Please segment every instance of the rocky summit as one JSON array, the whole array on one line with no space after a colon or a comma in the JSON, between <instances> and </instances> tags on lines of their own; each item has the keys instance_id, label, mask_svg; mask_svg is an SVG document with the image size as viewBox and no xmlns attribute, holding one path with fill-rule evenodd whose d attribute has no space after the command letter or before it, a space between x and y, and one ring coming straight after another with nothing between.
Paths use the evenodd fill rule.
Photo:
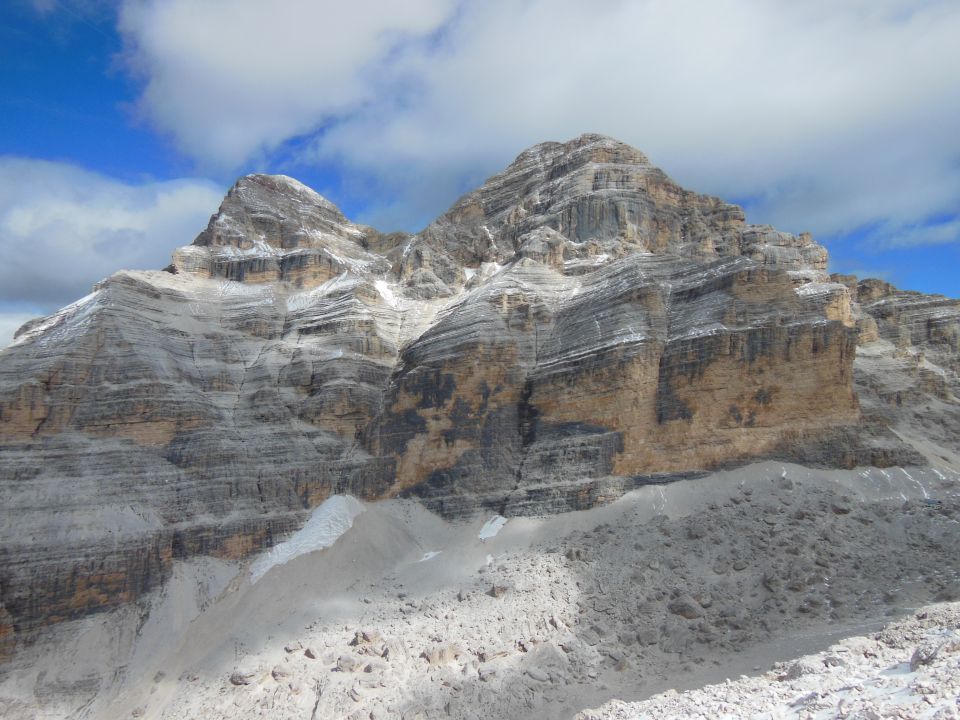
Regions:
<instances>
[{"instance_id":1,"label":"rocky summit","mask_svg":"<svg viewBox=\"0 0 960 720\"><path fill-rule=\"evenodd\" d=\"M817 467L960 465L960 301L898 290L882 281L827 275L827 251L810 237L747 224L741 207L683 189L635 149L605 136L585 135L568 142L537 144L419 233L385 233L349 221L332 203L290 177L253 175L239 179L193 244L176 249L166 270L116 273L68 308L24 326L0 358L0 655L8 658L44 627L129 603L166 582L177 559L206 556L230 561L274 545L302 526L313 509L334 493L370 500L409 496L450 519L492 510L507 516L545 514L600 505L632 489L757 460L774 459Z\"/></svg>"}]
</instances>

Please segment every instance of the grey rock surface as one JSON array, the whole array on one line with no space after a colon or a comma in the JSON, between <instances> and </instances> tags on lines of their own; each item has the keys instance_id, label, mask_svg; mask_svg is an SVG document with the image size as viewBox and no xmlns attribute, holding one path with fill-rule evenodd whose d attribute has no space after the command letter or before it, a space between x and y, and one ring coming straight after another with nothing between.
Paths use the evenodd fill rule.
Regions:
<instances>
[{"instance_id":1,"label":"grey rock surface","mask_svg":"<svg viewBox=\"0 0 960 720\"><path fill-rule=\"evenodd\" d=\"M417 235L386 234L349 222L330 202L288 177L255 175L240 179L194 244L178 249L167 271L116 273L75 304L24 327L0 359L0 653L9 653L40 627L132 602L168 578L174 560L199 555L235 560L274 543L302 524L309 511L334 492L375 499L407 494L452 517L491 507L512 515L554 512L602 504L633 488L766 456L825 466L921 464L933 457L957 464L958 302L825 275L826 251L809 237L746 224L740 207L682 189L636 150L609 138L587 134L570 142L536 145Z\"/></svg>"}]
</instances>

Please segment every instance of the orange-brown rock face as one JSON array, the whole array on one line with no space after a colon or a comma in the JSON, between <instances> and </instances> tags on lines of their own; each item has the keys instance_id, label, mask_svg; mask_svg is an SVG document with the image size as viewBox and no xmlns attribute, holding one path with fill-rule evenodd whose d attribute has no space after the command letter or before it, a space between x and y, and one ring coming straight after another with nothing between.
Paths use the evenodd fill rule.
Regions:
<instances>
[{"instance_id":1,"label":"orange-brown rock face","mask_svg":"<svg viewBox=\"0 0 960 720\"><path fill-rule=\"evenodd\" d=\"M856 422L858 408L850 386L853 343L845 329L827 325L815 329L803 326L763 328L654 345L647 352L627 358L612 358L606 368L577 372L536 383L530 401L543 425L583 422L621 434L622 450L614 456L610 472L615 475L633 475L664 471L700 470L764 454L775 454L785 432Z\"/></svg>"},{"instance_id":2,"label":"orange-brown rock face","mask_svg":"<svg viewBox=\"0 0 960 720\"><path fill-rule=\"evenodd\" d=\"M574 289L555 272L529 261L503 271L480 292L450 310L433 329L403 350L381 421L379 453L394 460L395 482L390 492L409 492L451 512L480 503L509 509L513 497L531 487L609 477L640 479L654 474L699 471L760 456L789 457L841 465L870 462L869 450L840 442L828 449L831 432L858 426L859 410L852 383L857 332L841 319L829 319L823 308L840 292L832 286L815 301L796 292L789 272L759 267L742 257L704 263L639 253L578 277Z\"/></svg>"},{"instance_id":3,"label":"orange-brown rock face","mask_svg":"<svg viewBox=\"0 0 960 720\"><path fill-rule=\"evenodd\" d=\"M333 492L371 500L398 494L414 495L451 515L490 505L506 512L541 512L602 502L637 484L760 457L781 457L827 465L918 460L876 427L864 435L852 379L856 340L868 325L854 285L825 277L826 252L810 238L745 224L741 208L681 188L634 149L599 135L534 147L420 233L385 235L350 222L327 201L290 178L257 175L240 179L194 244L177 250L167 272L120 272L59 313L26 326L0 359L0 654L38 627L130 601L162 583L175 559L200 554L237 558L276 542ZM906 331L944 349L957 338L949 323L937 325L932 317ZM897 316L870 309L874 329L886 337L908 306L902 301ZM880 304L883 288L860 292Z\"/></svg>"}]
</instances>

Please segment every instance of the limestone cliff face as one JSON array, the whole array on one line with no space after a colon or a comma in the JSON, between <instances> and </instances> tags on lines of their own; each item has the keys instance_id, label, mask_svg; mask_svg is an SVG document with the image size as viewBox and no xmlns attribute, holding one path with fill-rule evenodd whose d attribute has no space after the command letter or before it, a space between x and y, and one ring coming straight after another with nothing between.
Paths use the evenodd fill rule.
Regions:
<instances>
[{"instance_id":1,"label":"limestone cliff face","mask_svg":"<svg viewBox=\"0 0 960 720\"><path fill-rule=\"evenodd\" d=\"M843 322L828 319L796 293L787 272L768 270L741 256L702 263L640 253L606 265L578 278L573 288L541 265L521 261L449 311L432 329L405 347L379 423L380 456L396 460L393 488L458 505L481 494L491 499L507 490L610 476L627 477L702 469L759 455L795 454L785 448L806 432L828 435L831 426L856 424L859 416L851 382L856 336ZM836 456L832 462L853 465L851 458Z\"/></svg>"},{"instance_id":2,"label":"limestone cliff face","mask_svg":"<svg viewBox=\"0 0 960 720\"><path fill-rule=\"evenodd\" d=\"M517 514L589 506L638 485L762 456L841 466L923 461L883 429L895 421L880 412L863 421L853 380L857 341L885 338L902 350L919 345L936 353L946 374L943 407L956 408L958 305L826 276L826 251L811 239L747 224L739 207L680 188L636 150L606 137L587 135L567 143L535 146L417 235L385 234L349 222L331 203L290 178L256 175L240 179L194 244L177 250L167 271L117 273L75 304L24 327L0 359L0 642L7 650L38 627L133 600L163 581L174 558L203 554L237 558L275 542L332 492L347 492L369 500L408 493L451 515L489 506Z\"/></svg>"},{"instance_id":3,"label":"limestone cliff face","mask_svg":"<svg viewBox=\"0 0 960 720\"><path fill-rule=\"evenodd\" d=\"M940 296L900 290L881 280L857 280L851 277L836 277L850 288L854 302L860 339L855 366L855 387L860 398L866 424L890 427L929 456L957 464L960 460L960 309L960 301Z\"/></svg>"}]
</instances>

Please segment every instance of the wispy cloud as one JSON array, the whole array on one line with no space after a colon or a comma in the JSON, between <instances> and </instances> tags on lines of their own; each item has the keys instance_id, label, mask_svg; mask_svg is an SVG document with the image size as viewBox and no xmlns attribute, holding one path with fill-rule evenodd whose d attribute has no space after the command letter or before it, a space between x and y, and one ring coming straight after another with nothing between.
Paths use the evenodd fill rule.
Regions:
<instances>
[{"instance_id":1,"label":"wispy cloud","mask_svg":"<svg viewBox=\"0 0 960 720\"><path fill-rule=\"evenodd\" d=\"M46 15L52 12L55 8L57 4L57 0L29 0L30 4L34 11L42 15Z\"/></svg>"},{"instance_id":2,"label":"wispy cloud","mask_svg":"<svg viewBox=\"0 0 960 720\"><path fill-rule=\"evenodd\" d=\"M883 248L901 248L925 245L938 245L950 243L960 244L960 217L947 220L933 219L926 223L919 223L903 227L893 226L884 226L876 232L877 244Z\"/></svg>"}]
</instances>

